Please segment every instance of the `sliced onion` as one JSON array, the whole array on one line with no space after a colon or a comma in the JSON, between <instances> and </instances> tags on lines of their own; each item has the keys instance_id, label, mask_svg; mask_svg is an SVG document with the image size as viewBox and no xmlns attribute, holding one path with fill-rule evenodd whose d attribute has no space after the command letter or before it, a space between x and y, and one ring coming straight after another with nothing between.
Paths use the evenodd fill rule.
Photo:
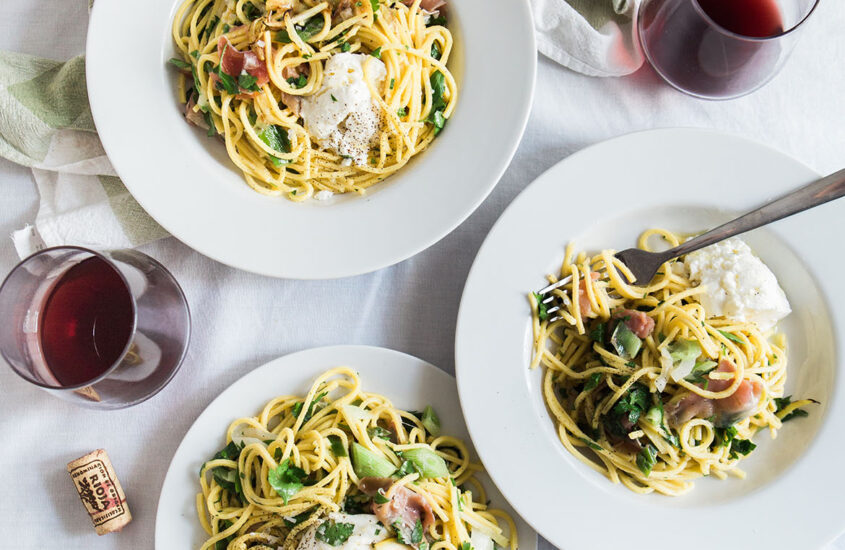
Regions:
<instances>
[{"instance_id":1,"label":"sliced onion","mask_svg":"<svg viewBox=\"0 0 845 550\"><path fill-rule=\"evenodd\" d=\"M694 368L696 363L696 358L692 357L687 357L678 363L678 365L672 370L671 375L672 379L676 382L690 375Z\"/></svg>"},{"instance_id":2,"label":"sliced onion","mask_svg":"<svg viewBox=\"0 0 845 550\"><path fill-rule=\"evenodd\" d=\"M471 547L475 550L494 550L494 541L489 535L474 527L471 531L470 541Z\"/></svg>"},{"instance_id":3,"label":"sliced onion","mask_svg":"<svg viewBox=\"0 0 845 550\"><path fill-rule=\"evenodd\" d=\"M663 392L668 381L670 373L675 365L666 347L661 350L661 354L659 359L661 366L661 373L655 381L655 386L658 392Z\"/></svg>"},{"instance_id":4,"label":"sliced onion","mask_svg":"<svg viewBox=\"0 0 845 550\"><path fill-rule=\"evenodd\" d=\"M235 444L245 446L257 443L266 447L265 441L270 440L275 440L277 436L267 430L256 428L247 424L240 424L232 431L232 440Z\"/></svg>"},{"instance_id":5,"label":"sliced onion","mask_svg":"<svg viewBox=\"0 0 845 550\"><path fill-rule=\"evenodd\" d=\"M347 404L341 406L341 410L347 421L350 424L358 422L362 422L365 426L371 422L373 418L372 414L368 411L356 406Z\"/></svg>"}]
</instances>

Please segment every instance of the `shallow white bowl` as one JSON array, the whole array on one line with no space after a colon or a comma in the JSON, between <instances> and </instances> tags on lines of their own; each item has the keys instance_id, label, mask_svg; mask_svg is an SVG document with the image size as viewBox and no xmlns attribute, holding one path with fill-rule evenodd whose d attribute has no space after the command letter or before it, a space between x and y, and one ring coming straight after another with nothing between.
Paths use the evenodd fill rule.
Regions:
<instances>
[{"instance_id":1,"label":"shallow white bowl","mask_svg":"<svg viewBox=\"0 0 845 550\"><path fill-rule=\"evenodd\" d=\"M198 472L204 462L225 445L225 433L230 423L237 418L257 414L267 401L279 395L304 395L318 375L333 367L348 366L359 372L365 392L385 394L396 406L410 410L419 410L429 404L433 406L441 421L443 433L463 439L474 453L463 419L453 378L443 371L426 362L406 354L382 348L363 346L335 346L311 349L281 357L247 374L214 399L193 424L180 444L170 464L160 496L156 517L155 548L161 550L197 548L207 539L197 517L195 498L199 488ZM516 522L520 550L537 550L537 536L524 521L519 518L485 475L480 473L479 479L483 484L494 507L507 511Z\"/></svg>"},{"instance_id":2,"label":"shallow white bowl","mask_svg":"<svg viewBox=\"0 0 845 550\"><path fill-rule=\"evenodd\" d=\"M456 368L461 403L473 440L488 471L508 500L539 533L565 550L606 548L649 549L677 546L689 550L721 548L816 549L845 529L845 519L838 504L845 489L845 480L840 471L845 445L840 346L845 339L842 310L845 303L841 238L845 233L845 201L834 202L743 236L776 274L794 311L781 325L789 340L788 393L821 400L821 406L811 408L809 417L787 423L773 442L764 432L754 439L760 447L740 464L749 476L747 480L701 478L692 492L680 497L635 494L586 467L564 450L541 396L541 369L528 371L532 341L527 294L545 286L545 274L559 270L566 244L573 239L584 250L631 248L640 232L652 226L685 232L705 230L819 177L811 169L777 151L739 138L698 130L660 130L629 135L591 147L560 162L530 185L503 214L483 244L470 273L460 307L456 340ZM513 464L531 464L531 475L515 475Z\"/></svg>"},{"instance_id":3,"label":"shallow white bowl","mask_svg":"<svg viewBox=\"0 0 845 550\"><path fill-rule=\"evenodd\" d=\"M365 197L343 196L326 202L293 203L284 198L267 198L250 189L227 157L223 143L186 124L176 97L174 70L165 62L175 54L169 28L179 0L148 0L129 16L124 0L97 0L91 17L87 45L87 82L93 116L106 152L127 187L143 208L171 234L205 255L231 266L270 276L307 279L335 278L369 272L404 260L438 241L466 219L492 190L512 158L527 123L535 82L536 52L528 0L456 0L450 3L450 26L457 42L450 65L460 85L460 97L452 118L432 145L393 177L372 188Z\"/></svg>"}]
</instances>

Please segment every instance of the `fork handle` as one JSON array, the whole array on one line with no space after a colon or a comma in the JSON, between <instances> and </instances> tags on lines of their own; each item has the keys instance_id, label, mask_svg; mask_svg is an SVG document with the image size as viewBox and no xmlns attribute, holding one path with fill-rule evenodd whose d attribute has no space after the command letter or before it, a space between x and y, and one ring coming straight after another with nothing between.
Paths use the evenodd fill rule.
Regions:
<instances>
[{"instance_id":1,"label":"fork handle","mask_svg":"<svg viewBox=\"0 0 845 550\"><path fill-rule=\"evenodd\" d=\"M667 259L675 258L729 238L839 198L845 195L845 168L832 174L789 193L735 219L715 228L676 247L665 252Z\"/></svg>"}]
</instances>

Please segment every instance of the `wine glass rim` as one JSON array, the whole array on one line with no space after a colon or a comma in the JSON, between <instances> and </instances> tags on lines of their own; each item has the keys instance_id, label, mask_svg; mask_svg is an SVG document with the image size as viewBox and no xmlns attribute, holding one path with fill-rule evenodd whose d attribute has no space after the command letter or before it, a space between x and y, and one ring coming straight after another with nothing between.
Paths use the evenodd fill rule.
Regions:
<instances>
[{"instance_id":1,"label":"wine glass rim","mask_svg":"<svg viewBox=\"0 0 845 550\"><path fill-rule=\"evenodd\" d=\"M692 3L694 8L704 20L721 33L733 38L751 42L766 42L772 40L781 38L792 33L804 24L820 4L821 0L813 0L812 4L804 16L789 28L784 30L779 33L763 37L755 37L734 32L724 27L709 16L700 5L699 0L693 0Z\"/></svg>"},{"instance_id":2,"label":"wine glass rim","mask_svg":"<svg viewBox=\"0 0 845 550\"><path fill-rule=\"evenodd\" d=\"M132 325L130 335L121 353L114 363L100 375L92 379L76 385L68 386L59 386L47 384L33 378L26 376L16 368L12 367L13 371L26 381L46 389L58 391L75 391L96 384L112 373L122 362L132 345L137 326L137 310L135 298L131 292L129 283L121 271L114 266L112 260L103 254L94 250L79 246L71 245L60 245L39 250L22 259L7 275L0 286L0 294L14 273L28 262L36 257L49 252L65 250L85 252L106 262L117 274L124 284L129 294L132 308ZM11 363L1 349L0 353L11 368Z\"/></svg>"}]
</instances>

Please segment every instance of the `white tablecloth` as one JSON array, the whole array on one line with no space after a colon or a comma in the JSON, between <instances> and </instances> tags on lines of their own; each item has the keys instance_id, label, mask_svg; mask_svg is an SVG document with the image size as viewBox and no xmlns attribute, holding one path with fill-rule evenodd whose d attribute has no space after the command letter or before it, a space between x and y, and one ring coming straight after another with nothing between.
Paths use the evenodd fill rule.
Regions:
<instances>
[{"instance_id":1,"label":"white tablecloth","mask_svg":"<svg viewBox=\"0 0 845 550\"><path fill-rule=\"evenodd\" d=\"M153 549L154 519L158 496L170 458L188 427L212 398L245 373L278 356L309 347L345 343L385 346L413 354L453 372L454 330L459 299L468 269L487 231L510 201L530 182L556 162L583 147L620 134L657 127L691 126L712 128L762 141L797 157L822 173L845 167L845 71L841 70L845 53L845 3L826 0L812 20L787 67L766 88L746 98L727 102L707 102L686 97L662 84L648 67L624 79L594 79L575 74L540 57L535 105L524 139L513 162L493 193L467 222L438 244L399 265L371 274L337 281L311 282L276 280L241 272L211 261L172 238L142 248L170 268L185 289L193 314L193 339L182 371L163 392L141 405L118 412L95 412L70 406L25 383L5 367L0 368L0 431L3 443L3 502L0 517L0 548ZM4 2L0 22L0 48L60 59L83 53L88 16L83 2L77 0L23 0ZM129 498L134 520L122 533L97 538L64 469L66 462L101 446L108 451ZM7 235L34 218L38 198L29 171L0 159L0 235ZM0 239L0 275L5 275L17 261L10 239ZM748 181L766 197L766 181ZM845 549L845 539L836 546Z\"/></svg>"}]
</instances>

